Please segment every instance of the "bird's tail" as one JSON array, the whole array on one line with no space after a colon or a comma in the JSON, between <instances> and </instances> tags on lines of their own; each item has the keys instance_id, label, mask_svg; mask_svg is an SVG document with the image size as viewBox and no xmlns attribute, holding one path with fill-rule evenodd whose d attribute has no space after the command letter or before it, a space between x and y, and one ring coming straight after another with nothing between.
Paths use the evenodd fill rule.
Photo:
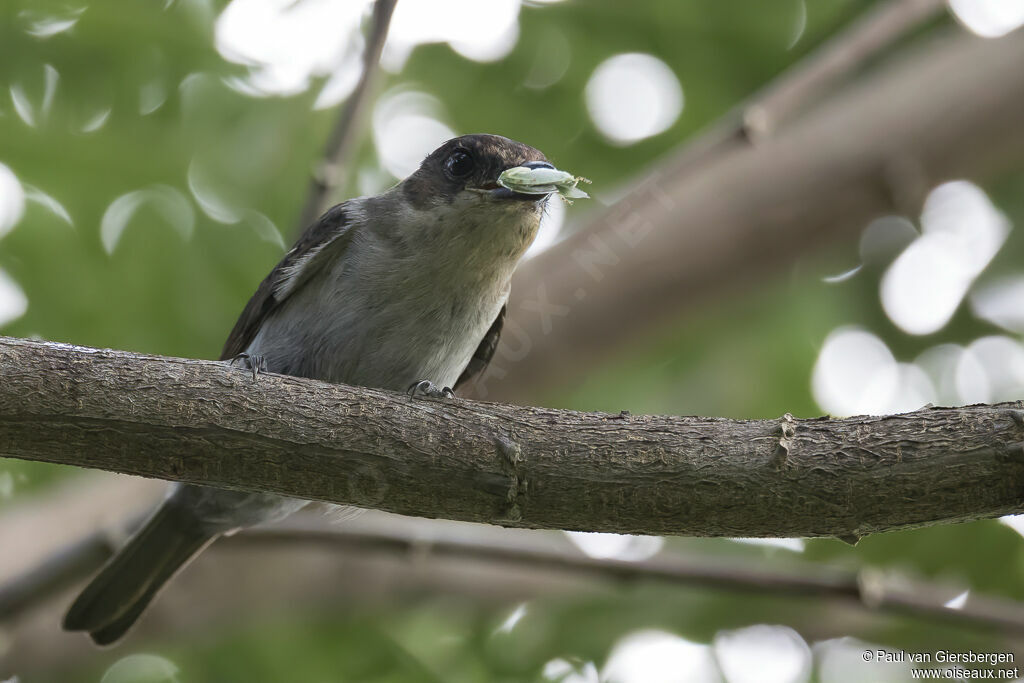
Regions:
<instances>
[{"instance_id":1,"label":"bird's tail","mask_svg":"<svg viewBox=\"0 0 1024 683\"><path fill-rule=\"evenodd\" d=\"M99 645L111 644L121 638L139 617L162 586L180 569L218 535L219 531L205 525L188 509L170 500L162 504L149 520L103 568L72 604L64 619L63 628L70 631L88 631L93 641Z\"/></svg>"}]
</instances>

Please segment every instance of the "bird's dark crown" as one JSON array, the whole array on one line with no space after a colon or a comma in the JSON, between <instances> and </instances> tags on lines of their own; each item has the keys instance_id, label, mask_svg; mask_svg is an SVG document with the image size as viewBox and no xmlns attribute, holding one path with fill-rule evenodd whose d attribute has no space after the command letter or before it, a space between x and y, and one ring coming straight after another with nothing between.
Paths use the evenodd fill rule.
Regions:
<instances>
[{"instance_id":1,"label":"bird's dark crown","mask_svg":"<svg viewBox=\"0 0 1024 683\"><path fill-rule=\"evenodd\" d=\"M458 137L446 142L426 157L418 169L402 183L402 189L408 199L416 206L426 206L440 199L449 201L464 188L494 189L497 185L498 176L505 170L531 162L547 162L545 155L537 149L502 136L487 134L471 134ZM463 175L453 173L452 157L457 154L467 154L471 160L471 170Z\"/></svg>"}]
</instances>

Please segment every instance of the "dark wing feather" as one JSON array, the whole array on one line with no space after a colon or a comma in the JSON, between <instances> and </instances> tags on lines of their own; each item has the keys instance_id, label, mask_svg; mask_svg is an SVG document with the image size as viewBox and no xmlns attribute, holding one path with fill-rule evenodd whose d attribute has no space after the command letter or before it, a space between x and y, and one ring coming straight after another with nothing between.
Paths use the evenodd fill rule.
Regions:
<instances>
[{"instance_id":1,"label":"dark wing feather","mask_svg":"<svg viewBox=\"0 0 1024 683\"><path fill-rule=\"evenodd\" d=\"M466 367L459 377L453 388L457 389L462 385L470 381L484 371L493 357L498 344L506 315L507 305L503 305L498 315L484 336Z\"/></svg>"},{"instance_id":2,"label":"dark wing feather","mask_svg":"<svg viewBox=\"0 0 1024 683\"><path fill-rule=\"evenodd\" d=\"M246 306L228 337L220 357L223 360L233 359L245 351L270 313L306 282L319 269L348 244L352 233L344 204L339 204L328 211L305 231L293 247L262 282Z\"/></svg>"}]
</instances>

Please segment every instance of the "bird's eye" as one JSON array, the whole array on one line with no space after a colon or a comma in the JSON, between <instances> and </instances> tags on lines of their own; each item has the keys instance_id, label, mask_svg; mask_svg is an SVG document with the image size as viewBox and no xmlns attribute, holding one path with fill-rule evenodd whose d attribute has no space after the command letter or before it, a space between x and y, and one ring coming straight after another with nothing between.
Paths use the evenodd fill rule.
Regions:
<instances>
[{"instance_id":1,"label":"bird's eye","mask_svg":"<svg viewBox=\"0 0 1024 683\"><path fill-rule=\"evenodd\" d=\"M461 150L456 150L445 160L445 170L454 178L464 177L470 174L474 170L475 163L472 157L468 152Z\"/></svg>"}]
</instances>

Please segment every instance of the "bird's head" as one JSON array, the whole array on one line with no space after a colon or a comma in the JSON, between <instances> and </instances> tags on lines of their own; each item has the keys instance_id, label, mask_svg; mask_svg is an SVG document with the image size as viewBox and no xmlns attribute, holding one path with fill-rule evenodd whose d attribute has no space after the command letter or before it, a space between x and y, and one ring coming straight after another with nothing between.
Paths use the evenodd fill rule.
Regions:
<instances>
[{"instance_id":1,"label":"bird's head","mask_svg":"<svg viewBox=\"0 0 1024 683\"><path fill-rule=\"evenodd\" d=\"M450 139L426 157L417 170L392 190L391 195L400 199L407 212L401 221L401 240L408 245L443 245L450 256L460 255L468 259L509 260L514 264L534 239L551 192L521 193L499 185L499 176L508 169L521 167L554 169L541 151L524 144L498 135L474 134Z\"/></svg>"},{"instance_id":2,"label":"bird's head","mask_svg":"<svg viewBox=\"0 0 1024 683\"><path fill-rule=\"evenodd\" d=\"M500 186L498 182L499 176L508 169L518 167L555 169L542 152L525 144L501 136L485 134L473 134L459 137L446 142L426 157L418 169L401 184L405 194L413 204L424 208L443 203L472 202L509 209L519 204L521 210L534 210L548 198L549 194L521 194Z\"/></svg>"}]
</instances>

